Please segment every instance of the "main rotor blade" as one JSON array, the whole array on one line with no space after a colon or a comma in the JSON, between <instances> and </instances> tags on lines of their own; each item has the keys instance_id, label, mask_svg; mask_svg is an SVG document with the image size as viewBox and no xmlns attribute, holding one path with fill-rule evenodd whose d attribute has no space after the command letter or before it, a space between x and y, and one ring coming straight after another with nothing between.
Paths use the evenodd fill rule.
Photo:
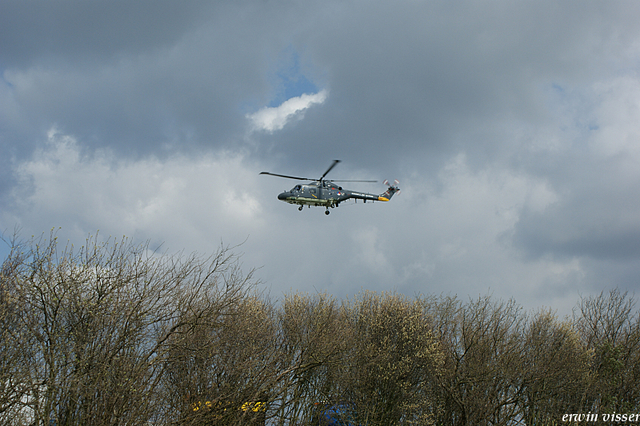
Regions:
<instances>
[{"instance_id":1,"label":"main rotor blade","mask_svg":"<svg viewBox=\"0 0 640 426\"><path fill-rule=\"evenodd\" d=\"M334 160L333 164L328 168L325 172L318 180L319 181L323 180L324 177L341 161L339 160Z\"/></svg>"},{"instance_id":2,"label":"main rotor blade","mask_svg":"<svg viewBox=\"0 0 640 426\"><path fill-rule=\"evenodd\" d=\"M303 180L314 181L315 179L308 178L304 177L299 177L284 175L271 173L269 172L263 172L259 173L262 175L262 174L280 177L290 179Z\"/></svg>"},{"instance_id":3,"label":"main rotor blade","mask_svg":"<svg viewBox=\"0 0 640 426\"><path fill-rule=\"evenodd\" d=\"M331 182L363 182L372 183L376 183L379 181L375 180L333 180L332 178Z\"/></svg>"}]
</instances>

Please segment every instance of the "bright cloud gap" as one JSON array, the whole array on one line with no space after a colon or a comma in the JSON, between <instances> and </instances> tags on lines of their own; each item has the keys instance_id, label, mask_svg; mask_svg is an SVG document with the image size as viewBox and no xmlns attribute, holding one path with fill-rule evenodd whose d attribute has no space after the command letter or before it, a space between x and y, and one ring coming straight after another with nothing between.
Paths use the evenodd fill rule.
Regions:
<instances>
[{"instance_id":1,"label":"bright cloud gap","mask_svg":"<svg viewBox=\"0 0 640 426\"><path fill-rule=\"evenodd\" d=\"M293 97L287 100L277 107L265 107L252 114L248 114L247 117L252 123L254 131L262 131L273 132L277 130L281 130L288 122L294 118L302 119L304 111L315 104L322 104L326 99L328 94L326 89L314 94L303 94L297 97Z\"/></svg>"}]
</instances>

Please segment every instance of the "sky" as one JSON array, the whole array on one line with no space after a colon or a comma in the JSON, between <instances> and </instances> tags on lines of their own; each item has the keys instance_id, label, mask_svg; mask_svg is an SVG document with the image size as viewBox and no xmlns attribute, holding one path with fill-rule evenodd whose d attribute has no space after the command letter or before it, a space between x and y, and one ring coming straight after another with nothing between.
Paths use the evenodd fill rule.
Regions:
<instances>
[{"instance_id":1,"label":"sky","mask_svg":"<svg viewBox=\"0 0 640 426\"><path fill-rule=\"evenodd\" d=\"M0 29L0 232L7 241L16 231L23 240L55 230L59 240L82 246L89 233L112 239L125 236L163 252L211 254L221 245L233 246L247 272L253 268L261 290L276 300L291 292L326 292L343 299L365 290L397 292L408 295L458 295L462 300L488 294L501 299L512 299L529 311L547 308L567 316L580 298L617 288L634 294L640 287L640 22L638 1L366 0L236 0L232 1L106 0L2 0ZM347 188L377 194L384 192L383 180L400 180L401 193L387 203L345 203L325 217L323 208L298 209L276 198L299 182L258 174L262 171L318 178L336 158L342 161L327 178L379 180L375 183L351 183ZM0 256L5 259L9 247L0 243Z\"/></svg>"}]
</instances>

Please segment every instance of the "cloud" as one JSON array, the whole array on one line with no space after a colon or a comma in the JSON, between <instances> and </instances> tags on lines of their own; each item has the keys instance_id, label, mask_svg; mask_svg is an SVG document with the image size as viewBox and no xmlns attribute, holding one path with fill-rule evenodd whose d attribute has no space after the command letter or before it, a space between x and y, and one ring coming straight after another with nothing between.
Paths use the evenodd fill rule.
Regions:
<instances>
[{"instance_id":1,"label":"cloud","mask_svg":"<svg viewBox=\"0 0 640 426\"><path fill-rule=\"evenodd\" d=\"M163 0L138 2L61 0L36 7L34 0L8 0L0 17L0 229L6 232L19 224L27 235L62 225L67 238L82 242L87 232L127 235L177 250L207 252L220 241L240 243L248 267L260 267L260 277L277 293L285 289L327 290L339 296L365 288L472 295L494 291L496 296L565 308L570 300L611 286L638 289L640 154L638 146L640 35L640 3L509 2L386 1L329 0L321 2L186 1L177 6ZM334 158L344 160L330 177L349 179L400 179L403 194L388 203L346 204L325 217L321 208L299 211L275 198L292 183L257 174L263 170L300 176L318 176ZM379 194L383 185L353 183L353 189Z\"/></svg>"},{"instance_id":2,"label":"cloud","mask_svg":"<svg viewBox=\"0 0 640 426\"><path fill-rule=\"evenodd\" d=\"M36 152L32 158L17 165L15 171L19 183L12 190L10 201L11 208L3 211L3 223L15 223L31 233L38 233L47 229L60 226L78 238L82 233L101 231L116 235L126 235L144 240L151 239L157 243L196 240L209 237L219 242L224 236L228 243L237 244L254 230L264 225L261 216L262 206L250 190L257 177L242 167L243 158L236 154L208 154L195 159L185 156L177 156L164 161L151 157L136 161L120 159L107 150L99 150L90 155L84 153L76 138L64 134L54 128L48 132L47 144ZM233 230L227 226L226 232L212 230L220 223L233 223Z\"/></svg>"},{"instance_id":3,"label":"cloud","mask_svg":"<svg viewBox=\"0 0 640 426\"><path fill-rule=\"evenodd\" d=\"M294 119L302 119L304 116L304 111L315 104L323 104L327 97L327 91L326 89L314 94L303 94L300 96L290 98L277 107L265 107L252 114L248 114L247 118L251 121L253 129L258 131L262 130L272 133L277 130L281 130L287 123Z\"/></svg>"},{"instance_id":4,"label":"cloud","mask_svg":"<svg viewBox=\"0 0 640 426\"><path fill-rule=\"evenodd\" d=\"M474 171L463 153L446 164L439 175L438 187L418 176L407 176L401 195L386 203L345 203L325 217L321 208L298 210L275 197L288 183L257 174L266 167L236 154L222 152L196 156L183 155L162 159L151 157L134 161L122 159L107 150L88 153L76 138L51 128L46 143L32 158L17 164L14 172L18 181L0 218L1 224L18 224L29 236L61 225L60 237L81 245L87 233L99 232L104 237L126 235L173 252L182 250L209 253L221 242L239 246L246 268L258 267L257 277L275 298L292 289L330 292L338 296L352 295L364 288L378 290L394 289L408 294L449 292L474 295L491 290L497 297L517 297L527 308L575 294L587 271L579 259L522 258L512 251L509 239L524 209L544 213L557 204L557 196L542 179L492 168ZM377 193L384 189L381 185L352 183L351 188ZM553 305L569 311L571 299Z\"/></svg>"},{"instance_id":5,"label":"cloud","mask_svg":"<svg viewBox=\"0 0 640 426\"><path fill-rule=\"evenodd\" d=\"M143 0L133 3L122 1L99 1L89 4L72 0L63 0L56 3L42 3L31 0L7 0L3 5L3 13L0 19L0 50L7 60L6 65L29 66L41 64L46 61L62 58L68 61L75 61L87 56L97 60L111 59L124 51L136 54L171 43L203 22L204 17L210 16L211 7L208 1L186 1L179 5L167 0Z\"/></svg>"},{"instance_id":6,"label":"cloud","mask_svg":"<svg viewBox=\"0 0 640 426\"><path fill-rule=\"evenodd\" d=\"M564 93L563 130L568 136L564 148L542 149L534 154L535 164L545 164L545 174L554 187L555 201L549 208L535 211L529 207L524 210L515 227L514 242L530 256L537 257L548 255L567 258L579 256L594 259L635 259L640 253L640 219L637 214L640 209L640 159L638 123L640 119L640 82L635 78L624 76L596 82L588 88ZM588 111L583 111L584 105L590 106ZM530 169L539 174L540 170Z\"/></svg>"}]
</instances>

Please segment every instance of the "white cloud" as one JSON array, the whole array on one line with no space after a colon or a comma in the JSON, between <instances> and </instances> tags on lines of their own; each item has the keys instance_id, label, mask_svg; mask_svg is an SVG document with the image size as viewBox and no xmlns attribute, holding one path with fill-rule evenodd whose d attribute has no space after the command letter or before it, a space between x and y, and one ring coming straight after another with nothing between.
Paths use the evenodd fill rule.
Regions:
<instances>
[{"instance_id":1,"label":"white cloud","mask_svg":"<svg viewBox=\"0 0 640 426\"><path fill-rule=\"evenodd\" d=\"M390 271L390 265L383 251L380 243L381 235L383 235L376 226L371 226L368 230L361 227L351 232L351 238L355 245L355 249L358 254L354 260L357 260L359 264L378 275L383 274L388 275Z\"/></svg>"},{"instance_id":2,"label":"white cloud","mask_svg":"<svg viewBox=\"0 0 640 426\"><path fill-rule=\"evenodd\" d=\"M543 179L498 168L489 167L479 170L470 169L466 155L458 155L445 165L439 174L437 190L419 178L405 179L401 196L390 201L398 206L390 233L379 237L380 246L389 247L388 264L393 266L395 277L393 281L400 290L408 294L415 292L429 293L438 292L475 296L490 293L497 297L505 299L512 297L527 308L552 305L564 313L569 313L570 305L554 303L559 294L571 293L572 304L578 296L574 281L568 280L569 275L584 279L581 263L575 259L526 259L513 249L510 238L515 226L524 210L543 211L558 200L558 196Z\"/></svg>"},{"instance_id":3,"label":"white cloud","mask_svg":"<svg viewBox=\"0 0 640 426\"><path fill-rule=\"evenodd\" d=\"M48 134L48 143L29 160L19 164L14 173L20 180L12 193L13 208L4 210L0 222L20 225L25 235L36 234L61 225L60 237L82 243L88 233L132 237L138 242L148 240L170 251L209 253L221 242L234 245L247 240L240 248L246 268L261 268L257 275L276 298L292 289L307 291L328 291L339 297L366 289L382 290L395 288L408 294L445 291L464 296L493 291L496 297L514 297L526 306L549 304L559 292L569 300L578 293L564 283L567 277L580 275L582 268L578 260L556 261L545 259L527 261L514 256L508 241L500 237L512 231L523 208L541 209L555 201L556 194L538 179L493 169L471 170L464 155L453 158L439 176L443 191L436 191L420 178L407 179L403 186L403 193L388 203L346 204L326 216L321 208L306 209L302 212L275 199L281 185L258 175L263 168L238 155L209 154L198 157L177 156L164 160L151 157L137 161L119 160L103 149L91 155L84 154L75 138L53 130ZM553 291L539 293L549 285ZM362 190L377 192L374 186Z\"/></svg>"},{"instance_id":4,"label":"white cloud","mask_svg":"<svg viewBox=\"0 0 640 426\"><path fill-rule=\"evenodd\" d=\"M93 155L84 155L75 138L51 129L46 146L36 152L33 158L18 165L15 171L19 183L12 191L13 209L3 211L2 222L17 223L26 231L38 233L44 229L61 226L66 231L76 231L78 237L99 230L106 233L180 243L205 239L209 235L219 242L222 236L228 237L231 244L239 243L248 234L260 228L262 206L253 189L259 178L254 170L245 166L241 155L211 154L195 158L178 155L164 161L151 157L137 161L118 160L105 150L96 151ZM233 231L242 232L244 236L236 235Z\"/></svg>"},{"instance_id":5,"label":"white cloud","mask_svg":"<svg viewBox=\"0 0 640 426\"><path fill-rule=\"evenodd\" d=\"M595 96L600 102L595 109L598 127L590 141L592 150L595 155L601 158L617 160L623 179L636 178L640 176L638 165L640 161L640 128L638 124L640 120L640 80L635 76L626 75L596 84L594 88Z\"/></svg>"},{"instance_id":6,"label":"white cloud","mask_svg":"<svg viewBox=\"0 0 640 426\"><path fill-rule=\"evenodd\" d=\"M266 107L261 109L255 113L246 116L252 122L254 130L262 130L271 132L282 129L290 120L296 117L302 118L304 111L315 104L321 104L326 100L328 92L325 89L315 94L304 94L298 97L294 97L287 100L277 107Z\"/></svg>"}]
</instances>

